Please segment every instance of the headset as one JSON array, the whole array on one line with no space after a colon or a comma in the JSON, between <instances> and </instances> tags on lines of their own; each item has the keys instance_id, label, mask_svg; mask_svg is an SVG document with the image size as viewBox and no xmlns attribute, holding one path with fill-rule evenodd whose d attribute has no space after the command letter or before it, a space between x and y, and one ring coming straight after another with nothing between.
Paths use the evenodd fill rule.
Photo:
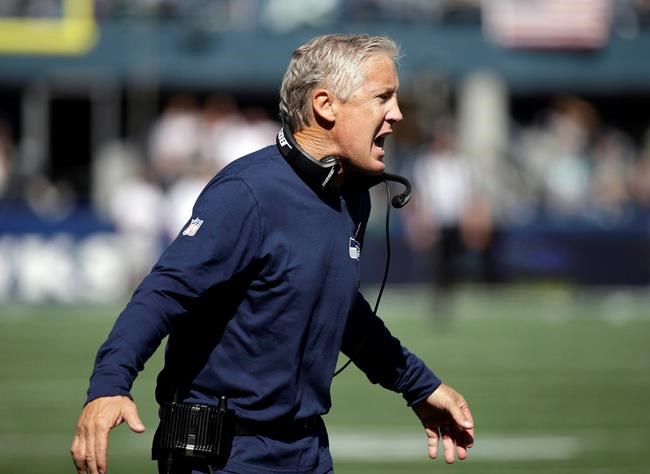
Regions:
<instances>
[{"instance_id":1,"label":"headset","mask_svg":"<svg viewBox=\"0 0 650 474\"><path fill-rule=\"evenodd\" d=\"M332 178L336 176L341 168L339 160L334 156L329 156L319 160L315 159L300 147L294 138L292 130L285 124L280 130L276 138L276 143L282 155L288 163L303 180L309 186L317 193L327 193L333 191ZM386 259L383 278L373 311L376 317L387 279L390 264L391 252L389 227L390 217L390 206L388 202L395 208L400 209L410 201L412 188L408 179L400 175L385 173L374 176L358 176L358 182L367 189L383 182L386 190L387 200L385 225ZM388 181L396 182L405 187L403 192L391 197ZM352 361L351 357L343 366L334 372L333 376L335 377L348 367ZM365 337L357 348L356 353L360 350L365 342Z\"/></svg>"}]
</instances>

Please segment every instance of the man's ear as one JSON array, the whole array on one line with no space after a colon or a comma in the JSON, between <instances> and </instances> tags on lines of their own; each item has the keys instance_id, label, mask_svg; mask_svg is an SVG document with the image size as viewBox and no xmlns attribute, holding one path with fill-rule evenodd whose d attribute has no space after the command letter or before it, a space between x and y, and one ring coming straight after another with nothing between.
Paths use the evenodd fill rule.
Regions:
<instances>
[{"instance_id":1,"label":"man's ear","mask_svg":"<svg viewBox=\"0 0 650 474\"><path fill-rule=\"evenodd\" d=\"M324 120L330 123L334 123L336 115L336 99L332 93L325 89L316 89L312 95L312 107L316 120Z\"/></svg>"}]
</instances>

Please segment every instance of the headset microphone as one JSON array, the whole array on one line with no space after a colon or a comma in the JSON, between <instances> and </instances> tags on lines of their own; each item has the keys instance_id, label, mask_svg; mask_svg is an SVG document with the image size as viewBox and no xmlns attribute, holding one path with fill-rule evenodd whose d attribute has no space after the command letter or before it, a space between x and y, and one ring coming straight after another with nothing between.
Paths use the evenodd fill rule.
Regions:
<instances>
[{"instance_id":1,"label":"headset microphone","mask_svg":"<svg viewBox=\"0 0 650 474\"><path fill-rule=\"evenodd\" d=\"M390 200L390 202L394 208L401 208L407 204L411 197L412 186L408 179L399 175L387 173L382 173L375 176L366 176L360 177L361 184L368 188L372 187L380 183L389 181L396 182L406 187L403 193L393 196Z\"/></svg>"},{"instance_id":2,"label":"headset microphone","mask_svg":"<svg viewBox=\"0 0 650 474\"><path fill-rule=\"evenodd\" d=\"M392 197L391 202L392 206L396 208L401 208L407 204L410 200L412 187L410 181L404 177L394 174L384 173L385 180L397 182L401 184L405 187L405 191L403 193L396 195Z\"/></svg>"}]
</instances>

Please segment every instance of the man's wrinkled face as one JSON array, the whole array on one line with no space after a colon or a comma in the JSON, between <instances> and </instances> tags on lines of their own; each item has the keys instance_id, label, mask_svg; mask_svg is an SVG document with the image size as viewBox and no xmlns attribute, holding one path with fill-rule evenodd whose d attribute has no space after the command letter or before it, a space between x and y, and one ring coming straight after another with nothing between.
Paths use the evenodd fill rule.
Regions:
<instances>
[{"instance_id":1,"label":"man's wrinkled face","mask_svg":"<svg viewBox=\"0 0 650 474\"><path fill-rule=\"evenodd\" d=\"M356 170L369 175L375 175L384 171L384 140L393 130L393 125L403 119L399 108L397 96L399 85L396 67L392 59L385 55L378 55L367 60L361 68L365 79L362 86L354 92L346 102L337 101L335 125L331 132L339 148L339 155L344 170Z\"/></svg>"}]
</instances>

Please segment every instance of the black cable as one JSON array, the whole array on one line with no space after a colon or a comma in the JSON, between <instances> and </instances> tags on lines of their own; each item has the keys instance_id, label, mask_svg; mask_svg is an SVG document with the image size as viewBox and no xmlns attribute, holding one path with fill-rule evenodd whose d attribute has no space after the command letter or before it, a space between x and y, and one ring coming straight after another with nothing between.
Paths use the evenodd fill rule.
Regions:
<instances>
[{"instance_id":1,"label":"black cable","mask_svg":"<svg viewBox=\"0 0 650 474\"><path fill-rule=\"evenodd\" d=\"M386 259L384 273L382 281L373 312L376 317L377 311L381 300L387 279L390 265L391 256L390 233L390 213L391 205L390 206L391 197L388 182L385 178L384 183L386 191L386 207L385 230L386 252Z\"/></svg>"},{"instance_id":2,"label":"black cable","mask_svg":"<svg viewBox=\"0 0 650 474\"><path fill-rule=\"evenodd\" d=\"M377 316L377 313L384 290L388 275L390 264L391 255L390 234L390 204L391 198L389 185L387 180L384 178L384 183L387 197L386 202L385 234L386 248L386 257L384 273L373 311L374 316ZM347 362L339 369L334 372L333 377L335 377L348 367L352 362L352 358L349 358ZM358 346L354 354L355 356L359 352L365 342L366 338L365 336L364 338Z\"/></svg>"}]
</instances>

